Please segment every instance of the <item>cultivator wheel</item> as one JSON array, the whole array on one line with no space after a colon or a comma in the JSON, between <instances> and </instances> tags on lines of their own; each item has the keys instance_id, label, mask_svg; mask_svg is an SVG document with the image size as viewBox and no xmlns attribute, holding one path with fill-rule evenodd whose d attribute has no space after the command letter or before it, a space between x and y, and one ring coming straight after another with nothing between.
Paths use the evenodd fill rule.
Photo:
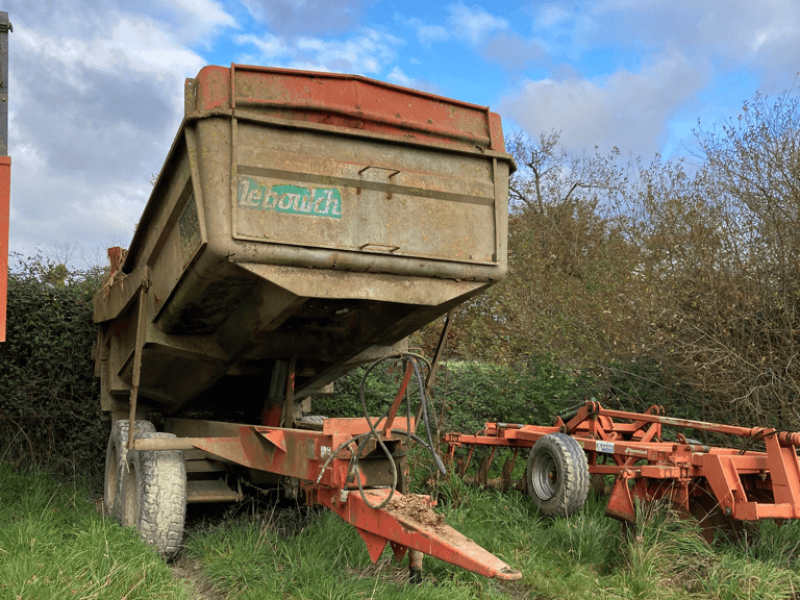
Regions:
<instances>
[{"instance_id":1,"label":"cultivator wheel","mask_svg":"<svg viewBox=\"0 0 800 600\"><path fill-rule=\"evenodd\" d=\"M570 516L580 511L584 505L589 489L590 477L587 459L583 450L573 438L563 433L552 433L540 438L534 445L530 453L525 474L528 493L541 512L547 516Z\"/></svg>"}]
</instances>

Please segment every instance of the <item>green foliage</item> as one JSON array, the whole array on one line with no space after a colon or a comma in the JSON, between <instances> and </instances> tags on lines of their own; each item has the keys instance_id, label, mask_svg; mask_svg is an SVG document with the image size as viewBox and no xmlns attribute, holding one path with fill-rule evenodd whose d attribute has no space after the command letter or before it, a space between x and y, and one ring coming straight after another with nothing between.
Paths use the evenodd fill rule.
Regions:
<instances>
[{"instance_id":1,"label":"green foliage","mask_svg":"<svg viewBox=\"0 0 800 600\"><path fill-rule=\"evenodd\" d=\"M99 282L99 272L69 272L64 265L51 264L37 257L20 263L18 269L9 275L8 295L7 340L0 347L0 460L16 464L36 464L61 474L98 473L107 435L107 423L102 422L99 398L99 387L94 376L93 346L96 338L96 328L92 321L92 294Z\"/></svg>"},{"instance_id":2,"label":"green foliage","mask_svg":"<svg viewBox=\"0 0 800 600\"><path fill-rule=\"evenodd\" d=\"M444 399L446 429L468 432L479 431L487 421L519 423L550 424L558 411L581 400L581 387L577 378L551 362L531 359L528 364L520 367L467 362L463 363L450 363L446 372L440 376L434 389L434 398Z\"/></svg>"},{"instance_id":3,"label":"green foliage","mask_svg":"<svg viewBox=\"0 0 800 600\"><path fill-rule=\"evenodd\" d=\"M589 398L585 395L588 379L562 370L555 363L542 359L531 358L527 364L520 366L471 362L447 362L438 372L432 391L436 424L442 432L456 430L470 433L480 430L487 421L518 423L550 424L559 410ZM356 417L364 415L359 400L359 389L366 369L359 369L338 380L333 397L314 399L314 412L331 417ZM365 382L365 395L367 407L371 416L378 416L390 405L399 388L402 372L400 366L388 364L384 367L375 368ZM412 394L412 413L416 415L418 404L417 386L413 378L409 388Z\"/></svg>"},{"instance_id":4,"label":"green foliage","mask_svg":"<svg viewBox=\"0 0 800 600\"><path fill-rule=\"evenodd\" d=\"M137 537L136 533L98 515L93 504L86 500L87 490L57 484L50 475L42 472L20 473L8 465L0 465L0 598L42 600L57 598L128 599L181 599L189 597L182 584L175 580L168 566Z\"/></svg>"}]
</instances>

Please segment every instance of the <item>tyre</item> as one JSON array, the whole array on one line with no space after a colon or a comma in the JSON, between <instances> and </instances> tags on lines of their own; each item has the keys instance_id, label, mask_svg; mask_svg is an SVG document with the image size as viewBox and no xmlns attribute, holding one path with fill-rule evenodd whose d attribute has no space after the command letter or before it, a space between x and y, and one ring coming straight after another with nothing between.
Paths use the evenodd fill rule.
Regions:
<instances>
[{"instance_id":1,"label":"tyre","mask_svg":"<svg viewBox=\"0 0 800 600\"><path fill-rule=\"evenodd\" d=\"M104 513L113 517L121 523L123 522L123 513L121 500L122 488L122 474L126 464L129 420L119 420L113 424L108 444L106 456L104 478ZM137 420L134 425L138 433L150 433L155 432L155 427L151 422L143 420Z\"/></svg>"},{"instance_id":2,"label":"tyre","mask_svg":"<svg viewBox=\"0 0 800 600\"><path fill-rule=\"evenodd\" d=\"M590 478L587 459L583 450L575 440L566 434L554 433L543 436L535 443L530 453L525 474L528 493L544 516L571 516L582 509L589 491Z\"/></svg>"},{"instance_id":3,"label":"tyre","mask_svg":"<svg viewBox=\"0 0 800 600\"><path fill-rule=\"evenodd\" d=\"M144 540L168 560L174 558L180 548L183 535L186 510L186 495L187 483L183 451L129 451L127 458L127 469L123 471L122 488L123 524L135 526ZM146 432L137 434L136 439L175 438L174 434Z\"/></svg>"}]
</instances>

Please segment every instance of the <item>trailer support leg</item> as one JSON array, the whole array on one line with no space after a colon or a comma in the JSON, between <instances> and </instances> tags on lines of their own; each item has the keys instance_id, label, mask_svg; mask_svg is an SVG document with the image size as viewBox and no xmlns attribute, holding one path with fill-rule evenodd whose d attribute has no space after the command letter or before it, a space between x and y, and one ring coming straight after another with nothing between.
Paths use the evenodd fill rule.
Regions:
<instances>
[{"instance_id":1,"label":"trailer support leg","mask_svg":"<svg viewBox=\"0 0 800 600\"><path fill-rule=\"evenodd\" d=\"M142 354L145 337L147 289L144 285L140 288L138 307L137 326L136 331L133 363L132 387L129 402L130 407L129 414L129 422L128 449L134 448L135 430L135 424L138 394L141 377Z\"/></svg>"},{"instance_id":2,"label":"trailer support leg","mask_svg":"<svg viewBox=\"0 0 800 600\"><path fill-rule=\"evenodd\" d=\"M409 564L410 578L409 580L411 584L422 584L423 571L422 564L424 555L420 551L411 549L409 552Z\"/></svg>"},{"instance_id":3,"label":"trailer support leg","mask_svg":"<svg viewBox=\"0 0 800 600\"><path fill-rule=\"evenodd\" d=\"M283 426L286 428L294 428L294 402L295 380L297 357L293 356L290 360L289 363L286 382L285 395L284 415Z\"/></svg>"}]
</instances>

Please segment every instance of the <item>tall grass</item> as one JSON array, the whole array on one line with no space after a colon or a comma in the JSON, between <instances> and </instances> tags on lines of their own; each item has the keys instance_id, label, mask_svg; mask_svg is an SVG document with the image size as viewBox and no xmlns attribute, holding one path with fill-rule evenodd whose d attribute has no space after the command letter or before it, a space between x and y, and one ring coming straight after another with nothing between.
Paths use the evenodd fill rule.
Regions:
<instances>
[{"instance_id":1,"label":"tall grass","mask_svg":"<svg viewBox=\"0 0 800 600\"><path fill-rule=\"evenodd\" d=\"M295 533L280 533L269 518L258 520L245 517L190 536L187 551L206 566L206 574L234 599L423 598L473 599L477 598L584 599L784 599L800 587L800 572L793 552L800 542L800 528L796 522L780 528L768 522L745 543L708 546L692 523L680 520L667 506L642 507L642 517L633 534L626 535L620 523L604 516L605 499L590 497L582 513L570 518L545 519L519 491L505 494L453 482L441 495L440 510L451 525L524 573L521 582L504 583L488 580L433 558L425 557L426 582L420 587L406 585L407 569L396 564L388 548L376 566L370 564L365 547L355 530L329 512L320 512Z\"/></svg>"},{"instance_id":2,"label":"tall grass","mask_svg":"<svg viewBox=\"0 0 800 600\"><path fill-rule=\"evenodd\" d=\"M19 473L7 465L0 464L0 599L49 600L76 599L93 600L180 599L189 597L183 585L174 579L168 566L140 540L135 532L99 515L83 489L60 484L46 473Z\"/></svg>"},{"instance_id":3,"label":"tall grass","mask_svg":"<svg viewBox=\"0 0 800 600\"><path fill-rule=\"evenodd\" d=\"M326 510L310 510L287 527L278 510L252 511L218 522L204 522L188 532L185 553L227 600L392 599L561 599L679 600L786 599L800 589L800 566L796 555L800 544L800 523L792 522L780 527L767 521L740 542L708 547L693 524L679 519L667 506L642 506L635 533L626 533L619 523L604 516L605 499L590 497L582 513L569 518L544 519L521 492L502 494L446 479L440 483L439 508L451 525L523 573L522 581L506 583L489 580L430 557L424 558L425 580L421 586L408 585L407 564L397 565L388 547L376 565L372 564L357 531ZM0 599L177 599L193 597L184 585L173 577L169 567L141 542L136 533L98 515L81 489L61 484L42 474L22 474L0 464Z\"/></svg>"}]
</instances>

